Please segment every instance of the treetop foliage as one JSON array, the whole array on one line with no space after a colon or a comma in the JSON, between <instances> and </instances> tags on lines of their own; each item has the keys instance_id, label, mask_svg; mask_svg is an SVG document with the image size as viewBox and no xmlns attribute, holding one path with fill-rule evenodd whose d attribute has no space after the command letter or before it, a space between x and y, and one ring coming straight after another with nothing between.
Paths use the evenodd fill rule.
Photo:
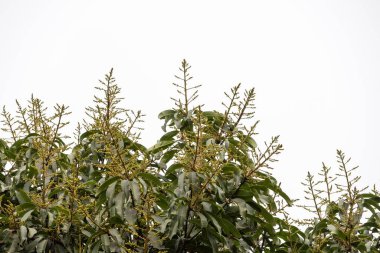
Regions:
<instances>
[{"instance_id":1,"label":"treetop foliage","mask_svg":"<svg viewBox=\"0 0 380 253\"><path fill-rule=\"evenodd\" d=\"M63 135L62 130L69 122L68 106L56 105L53 114L49 114L42 101L32 96L26 108L16 101L18 107L15 118L4 107L2 112L4 129L10 138L0 138L0 252L260 252L379 252L380 200L378 191L358 190L354 184L360 179L352 174L357 167L349 168L349 161L341 150L337 152L339 174L332 176L329 168L324 163L317 182L309 172L305 182L307 198L312 204L303 206L313 218L301 221L292 220L286 210L295 203L282 189L280 183L271 175L270 170L283 148L277 135L260 147L255 140L257 122L254 118L255 89L241 90L240 84L225 93L224 112L204 111L202 105L196 104L199 86L191 83L190 66L184 59L175 83L179 96L173 99L173 107L159 113L164 133L152 147L146 147L139 143L143 120L143 113L123 108L120 88L115 81L112 69L100 83L92 105L86 108L87 119L78 126L72 138Z\"/></svg>"}]
</instances>

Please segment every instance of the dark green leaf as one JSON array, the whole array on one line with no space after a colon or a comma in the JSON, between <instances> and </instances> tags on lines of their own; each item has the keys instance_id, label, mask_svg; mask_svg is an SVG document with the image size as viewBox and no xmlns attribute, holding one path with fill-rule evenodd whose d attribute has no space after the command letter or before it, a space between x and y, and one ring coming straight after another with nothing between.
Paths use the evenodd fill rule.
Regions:
<instances>
[{"instance_id":1,"label":"dark green leaf","mask_svg":"<svg viewBox=\"0 0 380 253\"><path fill-rule=\"evenodd\" d=\"M173 140L169 140L167 141L161 141L156 144L147 150L149 153L153 153L153 154L165 149L171 146L174 142Z\"/></svg>"},{"instance_id":2,"label":"dark green leaf","mask_svg":"<svg viewBox=\"0 0 380 253\"><path fill-rule=\"evenodd\" d=\"M146 182L152 186L160 186L161 184L161 180L160 182L159 177L149 173L140 173L139 176L140 177Z\"/></svg>"},{"instance_id":3,"label":"dark green leaf","mask_svg":"<svg viewBox=\"0 0 380 253\"><path fill-rule=\"evenodd\" d=\"M174 149L166 152L165 153L161 159L161 162L164 163L168 163L174 156L178 151L177 149Z\"/></svg>"},{"instance_id":4,"label":"dark green leaf","mask_svg":"<svg viewBox=\"0 0 380 253\"><path fill-rule=\"evenodd\" d=\"M176 112L175 110L164 110L166 111L161 111L163 112L159 113L158 118L161 119L165 119L167 117L173 117Z\"/></svg>"},{"instance_id":5,"label":"dark green leaf","mask_svg":"<svg viewBox=\"0 0 380 253\"><path fill-rule=\"evenodd\" d=\"M173 140L173 137L177 135L180 132L176 130L173 131L167 132L167 133L163 135L160 139L160 141L169 141Z\"/></svg>"},{"instance_id":6,"label":"dark green leaf","mask_svg":"<svg viewBox=\"0 0 380 253\"><path fill-rule=\"evenodd\" d=\"M21 204L28 202L31 202L31 200L28 195L24 190L20 189L19 189L15 191L16 196L18 200L20 203Z\"/></svg>"},{"instance_id":7,"label":"dark green leaf","mask_svg":"<svg viewBox=\"0 0 380 253\"><path fill-rule=\"evenodd\" d=\"M170 175L171 174L175 174L175 172L176 170L184 167L182 164L176 163L174 164L173 164L168 168L166 172L166 176Z\"/></svg>"},{"instance_id":8,"label":"dark green leaf","mask_svg":"<svg viewBox=\"0 0 380 253\"><path fill-rule=\"evenodd\" d=\"M254 139L250 136L245 136L245 140L248 146L252 148L253 149L255 149L257 146L257 144Z\"/></svg>"}]
</instances>

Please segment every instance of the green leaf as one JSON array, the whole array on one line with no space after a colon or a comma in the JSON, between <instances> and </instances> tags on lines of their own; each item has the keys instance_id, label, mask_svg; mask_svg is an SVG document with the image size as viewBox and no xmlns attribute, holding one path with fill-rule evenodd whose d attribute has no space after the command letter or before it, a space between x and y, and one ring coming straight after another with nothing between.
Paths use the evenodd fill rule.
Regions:
<instances>
[{"instance_id":1,"label":"green leaf","mask_svg":"<svg viewBox=\"0 0 380 253\"><path fill-rule=\"evenodd\" d=\"M27 238L27 229L23 224L20 228L20 236L21 242L25 241Z\"/></svg>"},{"instance_id":2,"label":"green leaf","mask_svg":"<svg viewBox=\"0 0 380 253\"><path fill-rule=\"evenodd\" d=\"M208 226L208 221L206 216L199 212L197 212L197 214L199 217L201 221L201 228L204 228Z\"/></svg>"},{"instance_id":3,"label":"green leaf","mask_svg":"<svg viewBox=\"0 0 380 253\"><path fill-rule=\"evenodd\" d=\"M111 184L120 179L120 177L116 177L118 176L114 177L113 177L104 182L98 189L97 194L98 195L106 190Z\"/></svg>"},{"instance_id":4,"label":"green leaf","mask_svg":"<svg viewBox=\"0 0 380 253\"><path fill-rule=\"evenodd\" d=\"M144 153L147 151L147 148L143 145L137 142L135 142L131 140L127 137L124 137L123 139L124 143L124 147L127 148L129 148L136 151L136 150L140 151Z\"/></svg>"},{"instance_id":5,"label":"green leaf","mask_svg":"<svg viewBox=\"0 0 380 253\"><path fill-rule=\"evenodd\" d=\"M112 204L115 191L115 186L116 188L117 181L116 181L109 185L109 186L106 191L106 198L107 196L109 206L111 206L111 204Z\"/></svg>"},{"instance_id":6,"label":"green leaf","mask_svg":"<svg viewBox=\"0 0 380 253\"><path fill-rule=\"evenodd\" d=\"M166 152L165 153L161 159L161 162L164 163L168 163L174 156L179 150L175 149L171 150Z\"/></svg>"},{"instance_id":7,"label":"green leaf","mask_svg":"<svg viewBox=\"0 0 380 253\"><path fill-rule=\"evenodd\" d=\"M99 251L100 245L101 247L102 240L98 240L92 245L93 246L89 248L92 249L91 252L92 253L97 253L102 251Z\"/></svg>"},{"instance_id":8,"label":"green leaf","mask_svg":"<svg viewBox=\"0 0 380 253\"><path fill-rule=\"evenodd\" d=\"M335 225L330 224L328 225L327 226L328 229L331 233L332 234L336 235L339 239L344 240L346 240L346 235L339 229L334 226Z\"/></svg>"},{"instance_id":9,"label":"green leaf","mask_svg":"<svg viewBox=\"0 0 380 253\"><path fill-rule=\"evenodd\" d=\"M48 240L46 239L45 239L41 241L37 244L36 252L37 250L37 253L43 253L45 250Z\"/></svg>"},{"instance_id":10,"label":"green leaf","mask_svg":"<svg viewBox=\"0 0 380 253\"><path fill-rule=\"evenodd\" d=\"M24 139L20 139L14 142L13 144L10 148L10 149L15 150L17 150L15 151L19 150L22 145L28 142L28 139L26 138L22 138Z\"/></svg>"},{"instance_id":11,"label":"green leaf","mask_svg":"<svg viewBox=\"0 0 380 253\"><path fill-rule=\"evenodd\" d=\"M373 207L377 209L379 212L380 210L380 204L379 206L380 201L380 197L375 196L375 197L368 198L364 199L363 204L363 206L369 209L372 213L376 213L376 211L372 208L370 207Z\"/></svg>"},{"instance_id":12,"label":"green leaf","mask_svg":"<svg viewBox=\"0 0 380 253\"><path fill-rule=\"evenodd\" d=\"M243 199L237 198L233 198L235 199L232 199L238 206L240 216L242 217L246 217L247 211L247 204Z\"/></svg>"},{"instance_id":13,"label":"green leaf","mask_svg":"<svg viewBox=\"0 0 380 253\"><path fill-rule=\"evenodd\" d=\"M107 234L104 234L101 236L101 240L103 244L106 248L109 248L110 244L109 236Z\"/></svg>"},{"instance_id":14,"label":"green leaf","mask_svg":"<svg viewBox=\"0 0 380 253\"><path fill-rule=\"evenodd\" d=\"M217 220L214 216L209 213L206 213L207 216L211 221L214 226L217 230L220 235L222 232L221 227Z\"/></svg>"},{"instance_id":15,"label":"green leaf","mask_svg":"<svg viewBox=\"0 0 380 253\"><path fill-rule=\"evenodd\" d=\"M17 247L19 243L19 239L17 234L14 234L12 237L12 241L11 245L8 250L7 253L12 253L16 252ZM11 239L10 237L9 239Z\"/></svg>"},{"instance_id":16,"label":"green leaf","mask_svg":"<svg viewBox=\"0 0 380 253\"><path fill-rule=\"evenodd\" d=\"M170 240L175 234L176 236L178 229L178 219L174 219L173 221L172 219L171 225L169 231L169 236Z\"/></svg>"},{"instance_id":17,"label":"green leaf","mask_svg":"<svg viewBox=\"0 0 380 253\"><path fill-rule=\"evenodd\" d=\"M233 224L228 220L219 216L215 216L213 217L217 220L223 231L224 232L228 235L231 234L235 237L237 238L241 238L241 234L239 232L236 228L234 224Z\"/></svg>"},{"instance_id":18,"label":"green leaf","mask_svg":"<svg viewBox=\"0 0 380 253\"><path fill-rule=\"evenodd\" d=\"M181 224L183 224L186 218L188 207L189 206L182 205L178 207L177 210L178 223Z\"/></svg>"},{"instance_id":19,"label":"green leaf","mask_svg":"<svg viewBox=\"0 0 380 253\"><path fill-rule=\"evenodd\" d=\"M167 210L169 207L169 203L167 199L166 200L166 195L158 193L156 195L156 204L164 210Z\"/></svg>"},{"instance_id":20,"label":"green leaf","mask_svg":"<svg viewBox=\"0 0 380 253\"><path fill-rule=\"evenodd\" d=\"M16 197L20 203L21 204L28 202L32 202L31 200L25 191L21 189L19 189L15 191Z\"/></svg>"},{"instance_id":21,"label":"green leaf","mask_svg":"<svg viewBox=\"0 0 380 253\"><path fill-rule=\"evenodd\" d=\"M142 202L141 201L140 196L141 195L140 188L139 184L135 181L132 181L132 192L134 200L138 203Z\"/></svg>"},{"instance_id":22,"label":"green leaf","mask_svg":"<svg viewBox=\"0 0 380 253\"><path fill-rule=\"evenodd\" d=\"M28 238L33 238L33 237L37 232L38 231L34 228L28 228Z\"/></svg>"},{"instance_id":23,"label":"green leaf","mask_svg":"<svg viewBox=\"0 0 380 253\"><path fill-rule=\"evenodd\" d=\"M167 133L163 135L160 139L160 141L168 141L173 140L173 137L177 135L180 132L176 130L173 131L167 132Z\"/></svg>"},{"instance_id":24,"label":"green leaf","mask_svg":"<svg viewBox=\"0 0 380 253\"><path fill-rule=\"evenodd\" d=\"M159 113L158 118L161 119L165 119L167 117L173 117L176 112L175 110L164 110L166 111L161 111L163 112Z\"/></svg>"},{"instance_id":25,"label":"green leaf","mask_svg":"<svg viewBox=\"0 0 380 253\"><path fill-rule=\"evenodd\" d=\"M159 249L163 249L162 243L162 239L154 232L153 231L149 231L147 238L149 239L149 242L154 248Z\"/></svg>"},{"instance_id":26,"label":"green leaf","mask_svg":"<svg viewBox=\"0 0 380 253\"><path fill-rule=\"evenodd\" d=\"M16 207L17 212L21 213L22 212L29 211L27 210L35 209L36 205L34 203L28 202L24 202L26 203L21 204Z\"/></svg>"},{"instance_id":27,"label":"green leaf","mask_svg":"<svg viewBox=\"0 0 380 253\"><path fill-rule=\"evenodd\" d=\"M120 216L116 215L112 217L109 219L110 226L111 225L123 225L124 223L124 222L121 218Z\"/></svg>"},{"instance_id":28,"label":"green leaf","mask_svg":"<svg viewBox=\"0 0 380 253\"><path fill-rule=\"evenodd\" d=\"M48 196L50 198L57 194L62 193L60 192L65 192L65 189L63 189L59 187L56 188L49 193Z\"/></svg>"},{"instance_id":29,"label":"green leaf","mask_svg":"<svg viewBox=\"0 0 380 253\"><path fill-rule=\"evenodd\" d=\"M224 118L224 114L221 113L216 111L205 111L204 110L203 115L206 117L210 120L222 121Z\"/></svg>"},{"instance_id":30,"label":"green leaf","mask_svg":"<svg viewBox=\"0 0 380 253\"><path fill-rule=\"evenodd\" d=\"M7 143L2 139L0 139L0 150L4 150L8 149Z\"/></svg>"},{"instance_id":31,"label":"green leaf","mask_svg":"<svg viewBox=\"0 0 380 253\"><path fill-rule=\"evenodd\" d=\"M235 194L237 198L240 198L246 201L247 202L251 201L253 197L254 193L254 192L248 183L243 183L245 184L242 184L236 194Z\"/></svg>"},{"instance_id":32,"label":"green leaf","mask_svg":"<svg viewBox=\"0 0 380 253\"><path fill-rule=\"evenodd\" d=\"M80 143L81 142L85 139L91 136L92 135L97 134L101 134L101 131L97 130L90 130L86 132L81 135L79 139L80 139Z\"/></svg>"},{"instance_id":33,"label":"green leaf","mask_svg":"<svg viewBox=\"0 0 380 253\"><path fill-rule=\"evenodd\" d=\"M24 249L27 252L35 252L37 246L40 241L44 239L40 234L39 236L37 236L26 245Z\"/></svg>"},{"instance_id":34,"label":"green leaf","mask_svg":"<svg viewBox=\"0 0 380 253\"><path fill-rule=\"evenodd\" d=\"M287 204L291 205L293 201L289 198L289 197L277 184L275 179L271 177L272 178L267 178L256 184L259 186L263 188L261 189L269 189L273 191L276 194L280 195L287 203Z\"/></svg>"},{"instance_id":35,"label":"green leaf","mask_svg":"<svg viewBox=\"0 0 380 253\"><path fill-rule=\"evenodd\" d=\"M53 223L54 219L54 214L50 212L48 212L48 226L51 227Z\"/></svg>"},{"instance_id":36,"label":"green leaf","mask_svg":"<svg viewBox=\"0 0 380 253\"><path fill-rule=\"evenodd\" d=\"M69 209L63 206L59 205L56 206L51 208L51 210L57 214L58 215L64 215L69 216L71 214Z\"/></svg>"},{"instance_id":37,"label":"green leaf","mask_svg":"<svg viewBox=\"0 0 380 253\"><path fill-rule=\"evenodd\" d=\"M121 186L121 188L124 194L127 199L129 198L129 191L130 189L129 180L122 180L120 184Z\"/></svg>"},{"instance_id":38,"label":"green leaf","mask_svg":"<svg viewBox=\"0 0 380 253\"><path fill-rule=\"evenodd\" d=\"M219 252L218 247L217 241L214 236L212 236L209 232L209 230L207 233L207 237L212 248L212 252L214 253L218 253Z\"/></svg>"},{"instance_id":39,"label":"green leaf","mask_svg":"<svg viewBox=\"0 0 380 253\"><path fill-rule=\"evenodd\" d=\"M205 210L207 212L212 212L212 207L210 203L205 201L204 201L202 202L201 203L201 204L203 208L203 210Z\"/></svg>"},{"instance_id":40,"label":"green leaf","mask_svg":"<svg viewBox=\"0 0 380 253\"><path fill-rule=\"evenodd\" d=\"M59 144L59 146L65 146L65 144L63 140L61 138L57 137L56 137L54 141L55 142Z\"/></svg>"},{"instance_id":41,"label":"green leaf","mask_svg":"<svg viewBox=\"0 0 380 253\"><path fill-rule=\"evenodd\" d=\"M274 218L272 214L268 212L266 208L257 203L253 201L246 203L248 204L258 211L260 215L262 215L264 219L265 219L268 224L272 224L274 220Z\"/></svg>"},{"instance_id":42,"label":"green leaf","mask_svg":"<svg viewBox=\"0 0 380 253\"><path fill-rule=\"evenodd\" d=\"M327 220L323 219L314 226L313 231L312 233L315 234L319 234L325 231L326 228L327 230Z\"/></svg>"},{"instance_id":43,"label":"green leaf","mask_svg":"<svg viewBox=\"0 0 380 253\"><path fill-rule=\"evenodd\" d=\"M165 149L171 146L174 142L173 140L169 140L167 141L161 141L156 144L147 150L149 153L153 153L153 154Z\"/></svg>"},{"instance_id":44,"label":"green leaf","mask_svg":"<svg viewBox=\"0 0 380 253\"><path fill-rule=\"evenodd\" d=\"M164 233L166 230L167 225L172 221L171 219L167 219L162 223L161 224L161 233Z\"/></svg>"},{"instance_id":45,"label":"green leaf","mask_svg":"<svg viewBox=\"0 0 380 253\"><path fill-rule=\"evenodd\" d=\"M166 176L171 175L169 174L173 174L174 175L176 170L181 168L185 168L184 167L183 165L179 163L174 163L176 164L173 164L168 168L166 172Z\"/></svg>"},{"instance_id":46,"label":"green leaf","mask_svg":"<svg viewBox=\"0 0 380 253\"><path fill-rule=\"evenodd\" d=\"M229 175L233 174L237 174L240 173L241 170L236 164L232 163L225 163L227 164L223 165L222 170L223 174Z\"/></svg>"},{"instance_id":47,"label":"green leaf","mask_svg":"<svg viewBox=\"0 0 380 253\"><path fill-rule=\"evenodd\" d=\"M159 177L149 173L140 173L138 176L144 180L144 181L152 186L160 186L161 184L161 180L160 182Z\"/></svg>"},{"instance_id":48,"label":"green leaf","mask_svg":"<svg viewBox=\"0 0 380 253\"><path fill-rule=\"evenodd\" d=\"M124 194L123 192L119 192L114 198L114 203L115 203L114 207L116 211L117 215L122 216L123 216L124 198L125 200Z\"/></svg>"},{"instance_id":49,"label":"green leaf","mask_svg":"<svg viewBox=\"0 0 380 253\"><path fill-rule=\"evenodd\" d=\"M112 228L113 229L109 229L109 231L110 235L114 237L116 239L117 243L121 245L123 242L124 241L119 233L116 229Z\"/></svg>"},{"instance_id":50,"label":"green leaf","mask_svg":"<svg viewBox=\"0 0 380 253\"><path fill-rule=\"evenodd\" d=\"M253 149L255 149L257 146L257 144L254 139L250 136L245 136L245 140L247 145Z\"/></svg>"},{"instance_id":51,"label":"green leaf","mask_svg":"<svg viewBox=\"0 0 380 253\"><path fill-rule=\"evenodd\" d=\"M182 191L184 188L185 176L185 172L183 172L179 174L178 179L178 188Z\"/></svg>"}]
</instances>

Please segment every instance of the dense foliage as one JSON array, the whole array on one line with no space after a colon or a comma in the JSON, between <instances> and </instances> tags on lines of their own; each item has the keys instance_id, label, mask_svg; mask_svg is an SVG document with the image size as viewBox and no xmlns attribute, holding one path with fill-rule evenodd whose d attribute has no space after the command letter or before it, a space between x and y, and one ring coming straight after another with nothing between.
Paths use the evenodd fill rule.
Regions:
<instances>
[{"instance_id":1,"label":"dense foliage","mask_svg":"<svg viewBox=\"0 0 380 253\"><path fill-rule=\"evenodd\" d=\"M348 161L342 152L338 151L340 175L346 182L335 184L336 177L330 175L330 168L323 166L321 181L315 182L312 175L308 174L306 184L308 197L312 202L312 207L304 206L316 218L298 222L291 219L286 211L294 202L282 191L279 182L268 172L282 148L278 137L273 137L260 149L254 139L257 122L253 121L255 92L252 88L241 93L239 84L226 93L225 112L204 111L202 106L195 104L199 87L190 85L189 64L183 60L177 79L181 82L176 85L181 98L174 98L174 108L159 113L164 133L153 147L147 148L139 143L139 135L143 114L121 108L120 88L115 82L112 69L97 88L99 94L95 96L93 106L87 108L88 119L78 126L73 139L65 137L62 130L67 123L68 107L61 105L54 106L54 113L49 114L42 101L33 96L26 107L17 102L18 109L16 118L3 109L4 130L10 135L0 139L0 252L293 252L379 252L380 198L375 188L371 193L357 190L354 185L358 179L352 176L353 169L348 168Z\"/></svg>"}]
</instances>

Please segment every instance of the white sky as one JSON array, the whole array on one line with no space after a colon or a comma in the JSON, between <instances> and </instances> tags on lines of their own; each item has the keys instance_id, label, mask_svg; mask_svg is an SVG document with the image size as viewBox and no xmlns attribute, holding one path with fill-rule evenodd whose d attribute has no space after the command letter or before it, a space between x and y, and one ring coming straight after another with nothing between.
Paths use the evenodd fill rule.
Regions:
<instances>
[{"instance_id":1,"label":"white sky","mask_svg":"<svg viewBox=\"0 0 380 253\"><path fill-rule=\"evenodd\" d=\"M269 140L270 136L280 134L285 149L274 171L275 175L292 197L302 197L302 188L300 184L309 170L315 173L320 169L322 160L335 167L335 150L339 148L344 150L348 156L352 156L353 165L360 165L359 171L363 184L374 184L380 180L379 140L380 119L380 93L380 1L234 1L232 5L226 1L0 1L0 105L6 105L10 110L14 110L14 100L18 99L25 104L32 93L52 106L57 102L69 105L73 112L71 129L84 115L84 107L91 103L97 81L112 67L126 99L124 104L133 109L140 109L147 115L142 142L149 146L162 135L157 116L159 112L172 106L172 101L168 98L177 94L171 85L182 59L186 58L191 63L194 83L201 85L199 103L206 103L208 109L222 110L220 103L224 98L223 93L241 81L244 88L257 87L257 117L260 121L258 141Z\"/></svg>"}]
</instances>

